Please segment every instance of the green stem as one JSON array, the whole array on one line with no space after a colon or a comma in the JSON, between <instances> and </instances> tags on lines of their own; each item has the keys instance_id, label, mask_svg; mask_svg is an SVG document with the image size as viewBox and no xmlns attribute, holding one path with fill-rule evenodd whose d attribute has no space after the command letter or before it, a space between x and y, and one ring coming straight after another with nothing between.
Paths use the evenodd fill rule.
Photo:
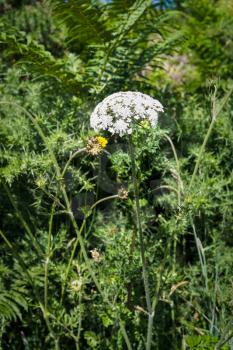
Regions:
<instances>
[{"instance_id":1,"label":"green stem","mask_svg":"<svg viewBox=\"0 0 233 350\"><path fill-rule=\"evenodd\" d=\"M72 161L76 156L85 152L86 150L86 148L82 148L84 149L80 149L78 150L70 156L62 172L62 178L63 178L69 166Z\"/></svg>"},{"instance_id":2,"label":"green stem","mask_svg":"<svg viewBox=\"0 0 233 350\"><path fill-rule=\"evenodd\" d=\"M55 350L59 350L60 349L59 342L59 338L57 339L55 339Z\"/></svg>"},{"instance_id":3,"label":"green stem","mask_svg":"<svg viewBox=\"0 0 233 350\"><path fill-rule=\"evenodd\" d=\"M210 125L206 134L202 145L201 146L198 156L193 173L191 179L189 186L189 188L191 188L193 184L195 178L197 174L197 172L199 168L206 145L211 134L213 127L215 123L215 118L212 118Z\"/></svg>"},{"instance_id":4,"label":"green stem","mask_svg":"<svg viewBox=\"0 0 233 350\"><path fill-rule=\"evenodd\" d=\"M74 258L75 253L79 242L79 238L78 235L75 241L74 245L69 261L66 269L65 276L62 287L61 295L61 299L60 303L62 303L63 302L65 290L66 284L71 267L72 262ZM79 230L80 234L82 234L82 232L86 224L86 219L84 219L82 223L82 225Z\"/></svg>"},{"instance_id":5,"label":"green stem","mask_svg":"<svg viewBox=\"0 0 233 350\"><path fill-rule=\"evenodd\" d=\"M70 258L68 264L65 274L65 277L63 283L61 295L61 302L63 301L65 289L66 284L67 280L71 267L72 262L74 258L75 253L79 242L79 238L83 231L85 227L88 216L87 215L83 221L81 226L79 230L79 234L76 239L74 245ZM118 198L120 197L117 195L111 195L113 196L106 197L101 199L96 202L91 206L89 215L91 215L91 213L97 205L107 200Z\"/></svg>"},{"instance_id":6,"label":"green stem","mask_svg":"<svg viewBox=\"0 0 233 350\"><path fill-rule=\"evenodd\" d=\"M132 141L133 140L130 140L129 145L132 169L132 174L134 190L136 208L136 212L137 228L139 237L140 245L140 251L142 263L143 275L144 286L147 305L148 312L152 311L151 310L151 303L149 290L149 286L147 273L146 266L145 251L143 239L143 235L141 221L140 209L139 198L139 192L137 176L136 169L135 155L134 148Z\"/></svg>"},{"instance_id":7,"label":"green stem","mask_svg":"<svg viewBox=\"0 0 233 350\"><path fill-rule=\"evenodd\" d=\"M12 205L16 213L16 215L20 221L30 239L30 240L34 247L38 255L41 256L43 255L43 252L39 244L33 234L30 228L27 223L24 219L16 204L10 191L8 187L4 182L3 184L4 190L5 190Z\"/></svg>"},{"instance_id":8,"label":"green stem","mask_svg":"<svg viewBox=\"0 0 233 350\"><path fill-rule=\"evenodd\" d=\"M47 318L48 300L48 267L50 258L51 250L51 241L53 225L53 220L55 211L56 203L56 197L55 200L53 203L50 217L49 224L48 241L47 246L47 250L45 260L45 267L44 286L44 302L45 314Z\"/></svg>"},{"instance_id":9,"label":"green stem","mask_svg":"<svg viewBox=\"0 0 233 350\"><path fill-rule=\"evenodd\" d=\"M181 191L183 187L183 183L181 177L181 172L180 165L176 150L174 145L171 139L168 135L165 134L165 137L168 141L171 146L174 156L176 162L177 174L177 185L178 191L177 189L178 197L178 205L180 209L181 201Z\"/></svg>"},{"instance_id":10,"label":"green stem","mask_svg":"<svg viewBox=\"0 0 233 350\"><path fill-rule=\"evenodd\" d=\"M152 341L153 329L154 312L151 312L148 316L148 320L147 335L146 350L150 350L151 348Z\"/></svg>"},{"instance_id":11,"label":"green stem","mask_svg":"<svg viewBox=\"0 0 233 350\"><path fill-rule=\"evenodd\" d=\"M205 257L205 253L201 242L197 235L195 227L191 214L189 214L190 222L192 227L195 240L196 246L198 253L200 263L203 277L205 285L206 292L207 296L209 292L208 284L208 280L207 265Z\"/></svg>"},{"instance_id":12,"label":"green stem","mask_svg":"<svg viewBox=\"0 0 233 350\"><path fill-rule=\"evenodd\" d=\"M161 264L160 264L158 280L156 289L155 294L153 298L152 304L152 308L151 317L150 316L148 322L147 341L147 349L150 349L151 344L152 340L152 334L153 319L155 315L156 306L157 306L159 299L160 292L162 287L161 288L162 282L162 278L164 274L165 266L170 256L169 252L171 248L171 245L172 243L170 239L169 242L166 247L164 254L164 257Z\"/></svg>"},{"instance_id":13,"label":"green stem","mask_svg":"<svg viewBox=\"0 0 233 350\"><path fill-rule=\"evenodd\" d=\"M140 246L140 250L142 265L143 278L145 294L147 306L148 316L148 326L147 335L146 350L151 350L152 337L153 323L154 316L154 312L152 312L152 308L150 295L148 277L146 265L145 253L145 249L143 239L143 234L142 230L140 210L139 195L139 188L136 169L135 153L134 148L133 142L131 138L129 138L129 151L131 159L132 170L132 174L134 190L136 209L136 213L137 227L139 238Z\"/></svg>"},{"instance_id":14,"label":"green stem","mask_svg":"<svg viewBox=\"0 0 233 350\"><path fill-rule=\"evenodd\" d=\"M77 336L75 344L76 344L76 349L78 350L80 349L79 344L80 337L81 333L82 323L82 314L81 309L82 297L80 292L79 295L79 304L80 308L79 313L80 311L79 318L78 332Z\"/></svg>"},{"instance_id":15,"label":"green stem","mask_svg":"<svg viewBox=\"0 0 233 350\"><path fill-rule=\"evenodd\" d=\"M231 331L231 332L227 337L226 335L221 338L220 340L215 346L214 350L218 350L222 348L227 342L233 338L233 331ZM231 323L232 325L232 320Z\"/></svg>"}]
</instances>

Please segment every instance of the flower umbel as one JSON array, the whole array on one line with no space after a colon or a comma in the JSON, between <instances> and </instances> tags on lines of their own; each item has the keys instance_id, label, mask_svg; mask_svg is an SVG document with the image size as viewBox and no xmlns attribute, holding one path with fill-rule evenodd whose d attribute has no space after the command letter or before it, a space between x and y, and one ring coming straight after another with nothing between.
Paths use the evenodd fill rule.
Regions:
<instances>
[{"instance_id":1,"label":"flower umbel","mask_svg":"<svg viewBox=\"0 0 233 350\"><path fill-rule=\"evenodd\" d=\"M126 91L128 92L120 92L110 95L97 105L92 114L90 119L91 127L97 130L107 130L113 134L118 134L121 136L132 133L134 124L139 121L148 121L151 126L156 126L158 119L158 113L163 111L163 106L159 101L145 94L138 92Z\"/></svg>"}]
</instances>

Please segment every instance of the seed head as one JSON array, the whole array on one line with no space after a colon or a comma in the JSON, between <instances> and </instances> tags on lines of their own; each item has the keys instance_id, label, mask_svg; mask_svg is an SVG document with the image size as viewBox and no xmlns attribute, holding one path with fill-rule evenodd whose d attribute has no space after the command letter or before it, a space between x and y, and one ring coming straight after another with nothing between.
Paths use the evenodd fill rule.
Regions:
<instances>
[{"instance_id":1,"label":"seed head","mask_svg":"<svg viewBox=\"0 0 233 350\"><path fill-rule=\"evenodd\" d=\"M90 250L91 256L94 261L95 262L99 263L100 262L102 258L100 254L96 248L92 249L94 250Z\"/></svg>"},{"instance_id":2,"label":"seed head","mask_svg":"<svg viewBox=\"0 0 233 350\"><path fill-rule=\"evenodd\" d=\"M108 140L106 138L99 136L95 136L97 137L93 137L88 140L88 143L86 148L88 153L90 153L92 155L97 155L105 148L108 143Z\"/></svg>"}]
</instances>

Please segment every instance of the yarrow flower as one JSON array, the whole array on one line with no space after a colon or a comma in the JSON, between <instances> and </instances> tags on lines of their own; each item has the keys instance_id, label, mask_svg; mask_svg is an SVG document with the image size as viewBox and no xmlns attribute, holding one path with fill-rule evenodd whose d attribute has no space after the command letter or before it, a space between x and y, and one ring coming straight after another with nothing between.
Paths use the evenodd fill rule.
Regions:
<instances>
[{"instance_id":1,"label":"yarrow flower","mask_svg":"<svg viewBox=\"0 0 233 350\"><path fill-rule=\"evenodd\" d=\"M126 91L128 92L120 92L110 95L98 104L91 115L90 122L92 128L97 131L100 130L107 130L113 134L118 134L121 136L132 133L134 123L145 120L149 122L151 126L156 126L158 119L158 113L163 111L163 106L159 101L145 94L138 92Z\"/></svg>"}]
</instances>

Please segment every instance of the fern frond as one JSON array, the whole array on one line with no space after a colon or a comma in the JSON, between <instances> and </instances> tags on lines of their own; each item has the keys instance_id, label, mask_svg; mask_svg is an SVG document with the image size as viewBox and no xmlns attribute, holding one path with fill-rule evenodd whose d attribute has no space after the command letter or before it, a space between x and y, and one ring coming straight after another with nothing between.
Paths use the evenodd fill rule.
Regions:
<instances>
[{"instance_id":1,"label":"fern frond","mask_svg":"<svg viewBox=\"0 0 233 350\"><path fill-rule=\"evenodd\" d=\"M121 0L113 0L108 3L108 7L109 13L111 13L113 15L117 13L119 14L123 14L127 12L131 6L135 3L135 0L127 0L129 1Z\"/></svg>"},{"instance_id":2,"label":"fern frond","mask_svg":"<svg viewBox=\"0 0 233 350\"><path fill-rule=\"evenodd\" d=\"M177 44L180 39L180 35L169 35L166 40L167 24L171 19L170 13L161 13L151 8L149 13L146 13L148 20L137 21L135 16L135 22L131 22L132 26L128 33L119 37L119 38L108 52L98 50L93 60L89 62L87 73L91 76L96 75L96 80L99 84L96 88L97 94L100 93L100 98L113 92L122 89L127 89L132 88L132 84L138 87L139 77L141 89L143 84L143 79L146 80L142 73L147 65L154 66L155 62L161 58L165 54L170 53ZM102 62L102 71L93 68Z\"/></svg>"},{"instance_id":3,"label":"fern frond","mask_svg":"<svg viewBox=\"0 0 233 350\"><path fill-rule=\"evenodd\" d=\"M22 313L21 315L21 309L27 310L28 305L26 300L25 297L25 291L22 287L21 289L13 290L15 289L9 290L10 291L4 290L0 291L0 317L5 319L8 320L16 320L18 316L21 320Z\"/></svg>"},{"instance_id":4,"label":"fern frond","mask_svg":"<svg viewBox=\"0 0 233 350\"><path fill-rule=\"evenodd\" d=\"M5 49L5 54L9 57L13 57L17 56L17 64L22 64L30 67L30 71L36 74L38 78L47 79L61 85L63 89L65 88L71 92L83 96L88 90L87 84L82 81L81 76L82 67L80 63L80 74L69 69L65 69L70 66L66 63L69 61L69 55L63 59L56 59L50 52L45 50L44 46L34 41L25 42L26 38L20 33L13 32L11 27L11 32L5 31L0 32L0 44L4 45Z\"/></svg>"},{"instance_id":5,"label":"fern frond","mask_svg":"<svg viewBox=\"0 0 233 350\"><path fill-rule=\"evenodd\" d=\"M151 5L151 0L136 0L133 4L128 10L128 12L127 12L122 15L122 14L117 18L120 24L121 22L122 24L116 32L115 34L116 36L120 35L121 38L134 26L144 13Z\"/></svg>"},{"instance_id":6,"label":"fern frond","mask_svg":"<svg viewBox=\"0 0 233 350\"><path fill-rule=\"evenodd\" d=\"M111 38L111 35L107 27L105 14L103 10L104 5L100 1L82 0L71 0L67 1L50 1L55 16L65 27L67 31L67 35L68 43L72 44L76 47L80 49L82 48L82 45L98 44L105 45L105 42Z\"/></svg>"}]
</instances>

